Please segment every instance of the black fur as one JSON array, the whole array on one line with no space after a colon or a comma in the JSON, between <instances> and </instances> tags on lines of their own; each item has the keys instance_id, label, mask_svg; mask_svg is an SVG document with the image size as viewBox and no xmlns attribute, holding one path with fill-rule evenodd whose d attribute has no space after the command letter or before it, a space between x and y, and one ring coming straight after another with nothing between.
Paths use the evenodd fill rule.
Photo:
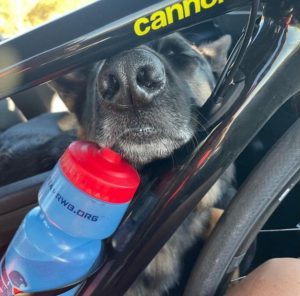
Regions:
<instances>
[{"instance_id":1,"label":"black fur","mask_svg":"<svg viewBox=\"0 0 300 296\"><path fill-rule=\"evenodd\" d=\"M102 146L111 146L121 154L142 172L147 174L152 162L157 162L172 155L177 149L191 142L200 140L196 138L197 131L202 130L200 108L209 97L215 84L215 75L221 74L232 39L228 36L224 36L215 42L197 47L191 45L177 33L172 35L131 50L125 51L107 60L98 62L56 80L52 84L71 111L75 113L79 123L80 137L97 143ZM181 259L188 249L205 233L210 214L209 210L227 189L227 184L231 182L232 171L229 178L218 181L207 194L197 208L184 222L129 290L126 296L163 295L178 282L181 270ZM40 145L37 155L31 163L31 174L52 166L73 138L60 135ZM3 153L3 145L0 137L0 154Z\"/></svg>"}]
</instances>

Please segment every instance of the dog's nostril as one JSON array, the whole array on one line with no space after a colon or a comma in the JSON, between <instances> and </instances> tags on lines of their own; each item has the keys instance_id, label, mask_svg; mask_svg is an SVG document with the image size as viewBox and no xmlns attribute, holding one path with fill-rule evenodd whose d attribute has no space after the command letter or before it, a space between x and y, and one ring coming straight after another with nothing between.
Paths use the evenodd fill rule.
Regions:
<instances>
[{"instance_id":1,"label":"dog's nostril","mask_svg":"<svg viewBox=\"0 0 300 296\"><path fill-rule=\"evenodd\" d=\"M120 84L118 79L114 74L110 74L100 80L100 91L103 98L103 99L108 100L112 100L113 98L118 92L120 88Z\"/></svg>"},{"instance_id":2,"label":"dog's nostril","mask_svg":"<svg viewBox=\"0 0 300 296\"><path fill-rule=\"evenodd\" d=\"M161 78L159 74L155 69L151 69L151 67L144 66L137 70L136 80L138 85L139 86L148 90L154 90L160 87L162 82L162 76Z\"/></svg>"},{"instance_id":3,"label":"dog's nostril","mask_svg":"<svg viewBox=\"0 0 300 296\"><path fill-rule=\"evenodd\" d=\"M144 68L142 68L138 70L137 75L137 83L139 84L143 84L145 82L146 78L146 69Z\"/></svg>"}]
</instances>

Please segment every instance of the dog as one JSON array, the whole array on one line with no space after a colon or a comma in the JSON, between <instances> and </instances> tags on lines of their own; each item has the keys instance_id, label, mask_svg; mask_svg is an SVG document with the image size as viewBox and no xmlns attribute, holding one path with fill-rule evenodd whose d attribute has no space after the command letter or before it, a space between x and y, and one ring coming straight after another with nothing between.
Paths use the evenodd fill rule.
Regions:
<instances>
[{"instance_id":1,"label":"dog","mask_svg":"<svg viewBox=\"0 0 300 296\"><path fill-rule=\"evenodd\" d=\"M200 108L210 96L216 81L216 77L222 72L227 60L227 54L231 44L231 37L226 35L213 42L198 46L193 46L179 34L176 33L131 50L124 51L109 59L100 61L89 67L69 74L54 81L53 85L70 110L76 115L80 126L80 137L97 143L101 146L109 146L121 154L140 171L148 164L168 157L178 149L193 140L197 131L201 127L199 116ZM226 177L218 181L211 189L202 200L196 211L192 212L131 287L127 292L126 296L162 295L167 292L179 281L182 258L186 251L195 243L198 238L206 236L211 214L210 209L226 190L232 172L228 172Z\"/></svg>"},{"instance_id":2,"label":"dog","mask_svg":"<svg viewBox=\"0 0 300 296\"><path fill-rule=\"evenodd\" d=\"M228 34L215 41L197 46L190 43L179 33L175 33L130 50L126 50L112 57L74 71L51 82L51 86L55 89L70 111L75 114L79 126L78 130L79 138L88 140L103 146L111 147L118 152L142 173L155 162L168 158L181 148L195 140L197 132L202 129L201 120L201 107L210 96L218 77L226 64L228 52L231 46L231 39ZM205 238L208 232L211 214L211 208L231 187L234 169L230 169L210 190L198 205L197 209L190 214L126 293L126 296L163 295L178 283L181 272L183 256L199 238ZM31 157L31 163L36 159L37 163L30 168L44 170L52 167L74 136L61 137L58 145L56 139L47 142L38 151L36 157Z\"/></svg>"}]
</instances>

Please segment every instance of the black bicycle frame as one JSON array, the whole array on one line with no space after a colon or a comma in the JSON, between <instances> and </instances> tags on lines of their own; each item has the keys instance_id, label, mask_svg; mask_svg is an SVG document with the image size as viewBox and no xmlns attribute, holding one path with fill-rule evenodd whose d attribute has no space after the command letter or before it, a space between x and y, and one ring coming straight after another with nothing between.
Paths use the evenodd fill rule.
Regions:
<instances>
[{"instance_id":1,"label":"black bicycle frame","mask_svg":"<svg viewBox=\"0 0 300 296\"><path fill-rule=\"evenodd\" d=\"M225 114L221 111L214 114L214 125L208 127L208 135L203 142L196 147L189 157L169 170L166 174L158 175L148 187L138 195L118 230L107 244L107 252L100 270L87 281L78 295L122 295L211 187L222 173L235 159L281 105L300 90L300 30L295 23L293 14L300 11L296 0L272 0L266 2L266 6L254 37L239 68L239 72L232 83L224 92L224 102ZM106 58L119 51L136 46L152 39L161 37L171 32L209 19L235 9L251 4L251 0L225 0L222 4L186 19L178 21L162 30L154 31L142 37L136 36L133 31L134 20L179 1L164 1L134 0L130 1L104 0L95 3L83 9L7 42L0 46L0 56L12 48L19 58L13 65L7 64L0 72L0 98L54 78L74 68L97 59ZM145 200L144 206L138 205L143 209L138 214L134 211L136 204Z\"/></svg>"},{"instance_id":2,"label":"black bicycle frame","mask_svg":"<svg viewBox=\"0 0 300 296\"><path fill-rule=\"evenodd\" d=\"M150 15L154 12L181 1L175 0L167 0L163 1L155 0L101 0L71 14L9 41L5 42L0 48L0 56L6 57L8 53L13 53L13 57L1 60L0 80L0 98L36 85L40 84L86 63L106 58L122 50L134 47L153 39L161 37L174 31L206 20L251 3L251 0L226 0L220 4L180 21L176 21L164 29L150 32L144 36L137 36L133 29L135 21L141 17ZM15 60L13 64L11 59Z\"/></svg>"}]
</instances>

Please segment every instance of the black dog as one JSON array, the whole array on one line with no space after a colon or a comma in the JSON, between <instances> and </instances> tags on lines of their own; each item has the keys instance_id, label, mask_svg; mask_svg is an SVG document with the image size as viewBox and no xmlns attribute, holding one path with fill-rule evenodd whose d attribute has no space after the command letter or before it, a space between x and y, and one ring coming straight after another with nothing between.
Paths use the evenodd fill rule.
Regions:
<instances>
[{"instance_id":1,"label":"black dog","mask_svg":"<svg viewBox=\"0 0 300 296\"><path fill-rule=\"evenodd\" d=\"M97 143L101 146L109 146L120 153L137 168L141 170L153 162L170 156L179 148L194 140L197 130L202 129L199 119L200 108L209 97L215 84L215 77L219 75L225 65L232 38L225 36L214 42L197 47L190 45L180 34L173 34L159 40L137 48L123 52L109 59L98 62L93 65L71 73L54 81L53 85L70 110L76 115L79 125L80 137ZM210 215L209 207L213 206L226 190L227 178L216 183L198 206L197 210L190 215L163 248L125 295L162 295L175 285L179 278L182 256L199 237L203 236L206 230ZM53 165L68 144L66 136L59 146L52 140L39 149L36 158L32 156L31 159L37 159L38 164L30 165L33 170L39 169L44 170Z\"/></svg>"},{"instance_id":2,"label":"black dog","mask_svg":"<svg viewBox=\"0 0 300 296\"><path fill-rule=\"evenodd\" d=\"M215 83L215 75L220 74L226 62L227 53L231 43L230 36L225 36L215 42L198 47L193 47L182 37L178 34L174 34L147 45L123 52L107 60L98 62L90 69L72 73L55 81L55 87L71 111L76 114L81 128L81 136L102 146L109 146L120 152L127 159L139 169L155 160L168 157L177 149L192 140L199 128L199 109L210 95ZM196 211L192 213L172 237L125 295L161 295L172 287L179 279L181 264L181 259L186 250L200 237L205 233L210 214L208 207L212 206L221 195L224 188L220 180L204 198Z\"/></svg>"},{"instance_id":3,"label":"black dog","mask_svg":"<svg viewBox=\"0 0 300 296\"><path fill-rule=\"evenodd\" d=\"M230 37L226 36L213 43L201 48L192 48L190 44L178 34L173 34L151 44L121 53L110 59L96 63L92 69L74 72L56 81L54 86L71 111L75 113L78 119L85 138L94 141L103 146L110 146L121 153L135 165L139 167L156 159L160 159L169 156L175 150L192 139L198 126L197 108L203 104L210 95L215 83L213 72L219 74L225 64L227 52L231 42Z\"/></svg>"}]
</instances>

